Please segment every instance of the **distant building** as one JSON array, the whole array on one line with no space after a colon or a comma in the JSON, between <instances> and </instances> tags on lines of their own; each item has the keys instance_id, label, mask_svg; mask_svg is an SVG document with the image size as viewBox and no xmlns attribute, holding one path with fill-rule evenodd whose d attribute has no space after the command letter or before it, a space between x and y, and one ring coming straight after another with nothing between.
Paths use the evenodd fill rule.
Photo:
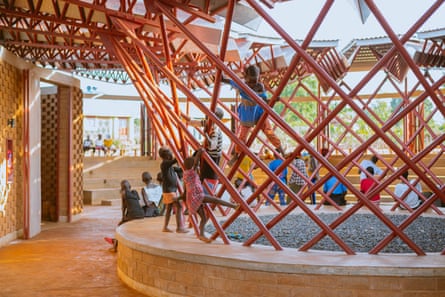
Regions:
<instances>
[{"instance_id":1,"label":"distant building","mask_svg":"<svg viewBox=\"0 0 445 297\"><path fill-rule=\"evenodd\" d=\"M83 135L84 139L88 134L93 141L94 141L99 133L106 139L110 136L113 140L113 144L119 149L131 149L140 142L140 111L141 101L110 100L100 99L99 100L91 99L84 99L83 108Z\"/></svg>"}]
</instances>

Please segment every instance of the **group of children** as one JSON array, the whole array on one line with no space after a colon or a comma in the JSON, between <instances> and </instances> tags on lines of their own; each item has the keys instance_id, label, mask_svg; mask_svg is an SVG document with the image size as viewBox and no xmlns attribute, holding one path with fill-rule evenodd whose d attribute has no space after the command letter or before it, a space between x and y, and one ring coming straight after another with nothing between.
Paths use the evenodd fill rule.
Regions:
<instances>
[{"instance_id":1,"label":"group of children","mask_svg":"<svg viewBox=\"0 0 445 297\"><path fill-rule=\"evenodd\" d=\"M155 190L151 183L151 176L145 171L143 175L143 180L146 185L142 192L144 208L149 208L161 201L163 202L165 214L162 232L173 232L169 227L170 218L174 212L176 220L176 233L188 233L184 225L182 200L184 201L189 215L200 217L198 238L206 243L211 241L205 234L204 228L208 220L205 205L207 203L217 204L236 209L239 205L208 194L202 184L207 180L217 180L217 175L205 160L200 165L202 152L205 150L213 161L218 164L222 154L221 146L222 142L221 130L213 123L207 129L203 146L192 156L185 158L183 165L184 171L177 165L177 161L169 148L163 147L159 149L159 156L162 160L158 179L162 186L157 188L158 194L149 193ZM241 98L237 111L240 121L240 128L238 137L242 142L246 141L251 128L256 125L264 112L263 108L243 89L234 80L222 78L223 82L228 83L238 90ZM281 165L282 159L279 155L285 156L280 140L275 134L268 119L264 119L262 130L274 148L275 157L271 164L270 168L273 172ZM255 94L267 102L267 97L265 87L259 80L260 71L257 66L252 65L247 67L244 74L245 82ZM365 169L366 173L362 172L360 188L361 192L366 194L375 187L376 183L373 175L381 173L379 168L375 166L376 160L370 160L369 164L361 164L361 168ZM318 178L316 160L307 155L296 159L293 164L308 180L311 176L311 182L316 182ZM325 184L323 189L325 193L329 193L334 202L340 205L346 204L345 196L347 189L333 177L328 188ZM132 199L123 199L123 218L120 224L132 219L144 217L147 212L135 212L128 207L133 204ZM299 191L306 181L299 174L293 173L289 181L290 188L295 192ZM291 202L284 200L284 192L280 191L280 187L274 185L269 193L269 199L274 199L275 195L279 195L281 206ZM122 197L130 198L135 195L127 181L122 181ZM235 146L235 153L229 163L230 167L238 160L241 150L240 146ZM188 119L188 123L194 126L207 126L207 119L200 122L194 122ZM374 204L379 205L380 196L378 193L369 198ZM222 119L223 112L218 106L214 112L217 118ZM184 187L182 194L178 196L178 190L183 183ZM312 205L316 203L314 192L311 196ZM281 174L283 179L288 175L285 169ZM306 173L306 165L303 159L307 159L308 169ZM153 195L158 197L153 201Z\"/></svg>"},{"instance_id":2,"label":"group of children","mask_svg":"<svg viewBox=\"0 0 445 297\"><path fill-rule=\"evenodd\" d=\"M184 172L182 173L179 167L173 165L178 162L173 156L172 151L164 147L159 150L159 155L162 160L160 167L162 176L163 201L166 206L163 232L172 232L168 227L171 215L173 211L173 207L175 208L176 224L176 233L183 233L188 232L183 226L181 200L185 202L189 215L193 215L197 214L200 218L198 238L205 242L210 242L210 239L206 237L204 229L208 219L203 203L212 203L230 207L236 209L238 205L218 198L205 193L203 187L198 171L203 149L199 149L195 155L184 159ZM181 173L184 184L184 190L182 194L178 196L178 189L180 178Z\"/></svg>"},{"instance_id":3,"label":"group of children","mask_svg":"<svg viewBox=\"0 0 445 297\"><path fill-rule=\"evenodd\" d=\"M173 177L169 183L171 175L174 171L172 166L176 161L168 149L160 149L159 154L162 159L161 170L164 179L163 188L164 197L168 197L168 204L164 201L168 205L176 206L177 232L183 232L183 228L180 220L181 209L180 200L185 200L190 215L196 214L200 217L199 232L199 238L206 242L211 241L204 235L204 227L208 219L203 204L208 203L218 204L233 208L239 207L237 205L207 194L203 187L202 183L211 180L216 180L217 176L204 159L200 172L201 176L198 173L199 164L203 149L199 149L194 157L189 157L184 160L184 179L185 189L184 194L178 197L174 197L177 190L177 175L175 184ZM240 121L240 127L238 137L242 142L246 142L249 133L252 127L256 125L264 112L263 108L241 87L237 83L230 79L223 78L222 82L229 84L239 91L241 100L237 110ZM221 154L222 136L217 126L212 125L207 133L205 133L206 139L204 144L204 148L216 164L220 162ZM265 87L260 81L260 69L254 65L250 65L245 69L244 76L245 82L250 89L266 102L268 100ZM269 121L265 119L262 125L262 130L277 152L284 154L280 139L275 134ZM238 159L242 149L238 146L235 146L235 151L228 165L233 165ZM169 232L168 225L172 209L167 206L164 226L163 231ZM223 116L223 110L216 108L215 115L221 120ZM194 123L197 125L205 126L207 123ZM187 121L193 125L193 122ZM170 190L167 185L171 186Z\"/></svg>"},{"instance_id":4,"label":"group of children","mask_svg":"<svg viewBox=\"0 0 445 297\"><path fill-rule=\"evenodd\" d=\"M142 198L141 200L137 191L131 188L131 183L127 180L122 180L120 184L121 208L122 212L121 219L117 226L119 226L129 221L140 219L149 216L156 216L160 214L160 210L162 207L162 200L161 198L162 192L159 185L152 183L152 178L149 172L142 172L142 180L145 185L141 190ZM118 241L114 238L108 237L104 237L105 241L113 245L112 250L116 252ZM158 175L158 181L160 181L160 175Z\"/></svg>"},{"instance_id":5,"label":"group of children","mask_svg":"<svg viewBox=\"0 0 445 297\"><path fill-rule=\"evenodd\" d=\"M239 205L216 197L205 193L203 187L199 174L199 167L202 153L204 149L199 149L195 155L184 159L184 171L176 165L177 161L174 157L170 149L163 147L159 149L159 155L162 160L160 167L161 170L157 178L161 186L152 183L152 176L147 172L142 173L142 179L145 185L141 191L142 199L140 199L138 192L132 189L130 183L126 180L121 180L122 218L118 225L132 220L141 219L148 216L156 216L164 212L164 221L163 232L174 232L169 228L170 216L174 213L176 220L176 233L187 233L188 231L184 226L182 202L184 201L190 216L197 215L200 217L198 238L207 243L212 242L205 234L205 226L208 220L204 203L210 203L225 206L236 209ZM104 237L106 241L113 245L114 252L117 248L117 240L109 237ZM184 190L182 194L178 195L179 186L183 180L184 186ZM154 210L154 213L147 214L150 210Z\"/></svg>"},{"instance_id":6,"label":"group of children","mask_svg":"<svg viewBox=\"0 0 445 297\"><path fill-rule=\"evenodd\" d=\"M162 199L165 209L163 232L173 232L169 227L170 217L174 213L176 220L176 233L183 233L189 232L184 226L182 201L184 201L190 216L198 215L200 219L198 238L205 242L211 242L205 235L204 228L208 218L204 204L208 203L217 204L237 209L238 205L210 195L205 190L202 183L208 180L216 180L217 176L205 160L200 164L202 151L206 150L215 163L219 163L221 156L222 135L218 127L213 124L204 135L206 139L202 148L197 151L194 156L188 157L184 160L183 169L176 165L177 161L173 156L172 151L165 147L160 148L158 153L162 161L160 167L160 178L162 182ZM250 129L257 124L264 112L263 108L242 88L234 80L222 78L223 82L228 83L238 90L241 98L237 111L240 121L240 128L238 137L242 142L246 141ZM260 71L257 66L252 65L247 67L244 76L246 83L254 93L267 102L267 97L265 87L259 80ZM367 173L362 172L360 191L366 193L375 186L375 180L372 176L380 173L375 165L376 161L371 159L370 164L361 164L361 168L366 169ZM285 154L280 140L275 134L269 122L266 118L262 125L262 129L270 142L275 148L274 152L276 156ZM306 178L312 177L310 182L315 182L319 177L316 173L317 164L315 158L307 158L309 168L307 173L304 158L297 159L301 164L294 164ZM288 184L295 193L306 183L298 174L292 174ZM284 195L278 186L274 186L269 193L270 200L279 193L280 204L285 205L291 201L284 201ZM228 164L232 165L238 160L241 150L239 146L235 146L235 154ZM278 168L282 161L281 157L276 157L271 163L271 170ZM378 206L380 198L379 193L369 199ZM221 120L223 116L223 111L217 107L214 114ZM188 118L188 124L206 126L208 121L195 123ZM146 208L149 204L148 195L143 191L143 201ZM142 176L148 190L152 178ZM343 197L339 204L345 204L344 196L347 190L341 189L340 193ZM185 188L181 195L178 195L179 185L183 183ZM325 193L329 191L333 195L339 195L337 190L324 189ZM123 183L123 191L131 197L131 192ZM311 202L315 204L315 192L311 196ZM286 171L282 171L283 178L287 176ZM334 182L337 187L342 185ZM125 214L123 209L123 223Z\"/></svg>"}]
</instances>

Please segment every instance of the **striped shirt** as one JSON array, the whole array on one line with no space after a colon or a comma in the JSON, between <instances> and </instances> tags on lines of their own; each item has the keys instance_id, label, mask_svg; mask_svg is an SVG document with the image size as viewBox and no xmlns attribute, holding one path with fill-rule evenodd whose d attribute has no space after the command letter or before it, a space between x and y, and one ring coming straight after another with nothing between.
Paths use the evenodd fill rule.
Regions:
<instances>
[{"instance_id":1,"label":"striped shirt","mask_svg":"<svg viewBox=\"0 0 445 297\"><path fill-rule=\"evenodd\" d=\"M206 150L211 157L214 158L220 157L222 153L222 149L223 139L222 133L220 129L217 125L213 124L208 134L209 138L207 142ZM202 126L206 126L206 120L202 120Z\"/></svg>"}]
</instances>

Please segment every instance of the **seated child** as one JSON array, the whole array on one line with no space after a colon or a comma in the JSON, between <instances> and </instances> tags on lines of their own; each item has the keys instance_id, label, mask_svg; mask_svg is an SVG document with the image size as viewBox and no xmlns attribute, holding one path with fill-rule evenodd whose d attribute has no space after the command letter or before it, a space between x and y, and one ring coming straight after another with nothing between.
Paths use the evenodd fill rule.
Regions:
<instances>
[{"instance_id":1,"label":"seated child","mask_svg":"<svg viewBox=\"0 0 445 297\"><path fill-rule=\"evenodd\" d=\"M202 203L213 203L237 209L238 205L232 203L204 193L203 187L200 180L197 170L199 167L199 163L203 149L201 148L194 157L189 157L184 160L184 166L185 170L183 176L185 188L184 194L176 198L176 201L180 199L185 200L190 215L198 214L200 218L199 231L199 239L208 243L212 241L205 236L204 228L208 220Z\"/></svg>"},{"instance_id":2,"label":"seated child","mask_svg":"<svg viewBox=\"0 0 445 297\"><path fill-rule=\"evenodd\" d=\"M136 219L140 219L144 218L144 214L143 210L140 205L139 201L140 199L137 191L131 189L131 186L128 180L121 180L121 189L120 194L121 192L122 208L122 218L118 225L120 225L126 222Z\"/></svg>"},{"instance_id":3,"label":"seated child","mask_svg":"<svg viewBox=\"0 0 445 297\"><path fill-rule=\"evenodd\" d=\"M343 206L347 204L345 197L347 193L347 189L345 185L339 182L339 181L336 176L331 176L325 183L323 186L323 192L326 193L330 193L329 197L331 198L333 202L340 206ZM331 204L328 200L324 200L324 205L329 205Z\"/></svg>"},{"instance_id":4,"label":"seated child","mask_svg":"<svg viewBox=\"0 0 445 297\"><path fill-rule=\"evenodd\" d=\"M422 194L422 187L420 182L416 183L416 179L408 180L409 171L404 171L400 178L401 182L397 184L395 188L394 193L398 198L402 199L404 196L404 203L410 208L414 210L418 208L423 202L423 201L416 192L409 187L407 183L409 183L415 188L416 188L418 193ZM400 203L399 208L406 209L404 205ZM408 192L408 194L405 193Z\"/></svg>"},{"instance_id":5,"label":"seated child","mask_svg":"<svg viewBox=\"0 0 445 297\"><path fill-rule=\"evenodd\" d=\"M129 221L139 219L144 219L144 212L139 202L140 199L137 191L132 189L130 184L128 180L122 180L120 184L121 186L120 195L121 193L122 207L122 218L118 225L119 226ZM116 252L118 243L117 239L109 237L104 237L105 241L113 245L112 251Z\"/></svg>"},{"instance_id":6,"label":"seated child","mask_svg":"<svg viewBox=\"0 0 445 297\"><path fill-rule=\"evenodd\" d=\"M142 180L145 185L141 190L142 197L141 204L145 212L145 216L156 216L160 214L160 208L159 208L161 200L162 194L162 190L161 186L156 184L152 183L152 175L148 172L142 172Z\"/></svg>"},{"instance_id":7,"label":"seated child","mask_svg":"<svg viewBox=\"0 0 445 297\"><path fill-rule=\"evenodd\" d=\"M370 166L365 169L368 173L367 175L366 173L366 178L362 179L360 183L360 191L365 194L370 191L370 190L376 186L376 183L372 177L373 175L374 177L374 168ZM380 202L380 194L378 193L371 197L370 196L370 201L377 206L379 206Z\"/></svg>"}]
</instances>

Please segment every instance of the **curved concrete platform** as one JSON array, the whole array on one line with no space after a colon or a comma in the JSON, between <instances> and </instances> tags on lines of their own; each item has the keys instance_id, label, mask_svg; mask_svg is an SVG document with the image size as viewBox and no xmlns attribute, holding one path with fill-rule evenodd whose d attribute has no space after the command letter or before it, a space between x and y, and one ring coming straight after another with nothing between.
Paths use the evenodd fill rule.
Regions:
<instances>
[{"instance_id":1,"label":"curved concrete platform","mask_svg":"<svg viewBox=\"0 0 445 297\"><path fill-rule=\"evenodd\" d=\"M430 254L426 256L418 256L414 254L394 255L387 254L377 255L362 254L351 256L335 252L299 252L294 249L275 250L271 247L261 246L244 247L237 243L226 245L220 240L207 244L197 240L192 230L187 234L165 233L161 232L163 217L132 221L120 226L117 230L117 238L119 242L117 267L120 279L129 286L149 296L167 296L171 297L196 296L244 296L268 296L279 297L298 296L313 297L318 296L340 297L351 296L363 297L368 296L379 297L430 296L445 297L445 256L438 254Z\"/></svg>"}]
</instances>

